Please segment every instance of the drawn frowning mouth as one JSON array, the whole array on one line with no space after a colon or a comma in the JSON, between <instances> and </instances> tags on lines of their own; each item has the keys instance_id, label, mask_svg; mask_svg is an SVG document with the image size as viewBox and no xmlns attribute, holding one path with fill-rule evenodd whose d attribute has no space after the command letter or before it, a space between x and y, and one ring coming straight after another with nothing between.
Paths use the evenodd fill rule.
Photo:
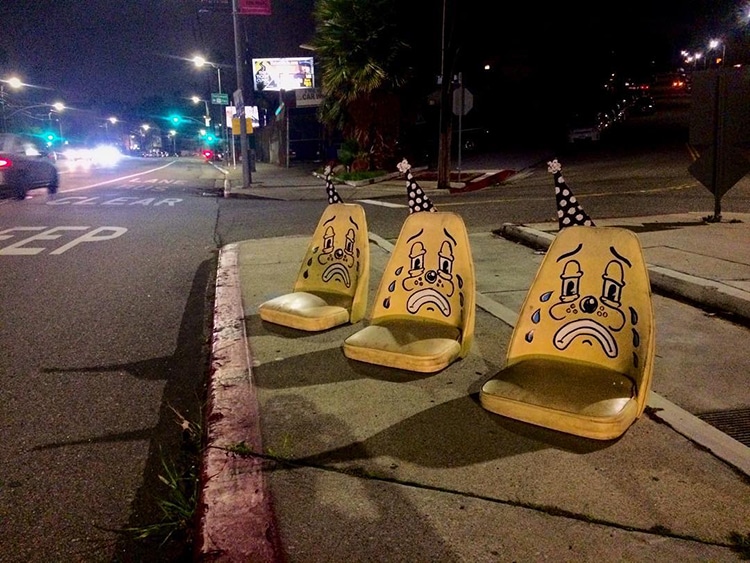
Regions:
<instances>
[{"instance_id":1,"label":"drawn frowning mouth","mask_svg":"<svg viewBox=\"0 0 750 563\"><path fill-rule=\"evenodd\" d=\"M322 275L322 279L324 282L328 282L334 279L338 279L340 281L349 289L351 283L348 269L343 265L339 263L335 263L328 266L324 271Z\"/></svg>"},{"instance_id":2,"label":"drawn frowning mouth","mask_svg":"<svg viewBox=\"0 0 750 563\"><path fill-rule=\"evenodd\" d=\"M437 310L447 318L450 314L450 304L444 295L437 291L431 288L428 288L417 291L409 296L406 307L410 313L415 313L424 306L434 305Z\"/></svg>"},{"instance_id":3,"label":"drawn frowning mouth","mask_svg":"<svg viewBox=\"0 0 750 563\"><path fill-rule=\"evenodd\" d=\"M601 345L602 349L607 356L614 359L618 353L617 343L611 333L604 327L595 321L588 319L581 319L567 324L559 329L555 334L553 340L554 344L558 349L563 350L567 348L575 339L583 339L589 342L596 341Z\"/></svg>"}]
</instances>

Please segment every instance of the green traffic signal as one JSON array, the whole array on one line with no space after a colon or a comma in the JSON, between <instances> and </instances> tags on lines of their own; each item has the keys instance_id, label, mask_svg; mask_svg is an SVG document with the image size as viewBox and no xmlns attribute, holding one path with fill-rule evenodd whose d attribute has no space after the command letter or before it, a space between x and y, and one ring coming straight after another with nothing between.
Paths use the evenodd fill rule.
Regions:
<instances>
[{"instance_id":1,"label":"green traffic signal","mask_svg":"<svg viewBox=\"0 0 750 563\"><path fill-rule=\"evenodd\" d=\"M174 124L176 125L180 123L181 121L181 117L178 115L173 115L170 117L170 121Z\"/></svg>"}]
</instances>

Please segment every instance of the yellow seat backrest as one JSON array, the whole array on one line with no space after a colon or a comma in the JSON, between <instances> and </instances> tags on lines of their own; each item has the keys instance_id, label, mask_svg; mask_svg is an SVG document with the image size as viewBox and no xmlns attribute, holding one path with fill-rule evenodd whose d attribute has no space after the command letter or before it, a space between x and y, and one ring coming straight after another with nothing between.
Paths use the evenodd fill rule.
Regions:
<instances>
[{"instance_id":1,"label":"yellow seat backrest","mask_svg":"<svg viewBox=\"0 0 750 563\"><path fill-rule=\"evenodd\" d=\"M473 338L475 314L475 273L468 235L463 219L459 215L448 212L423 212L410 214L404 222L394 249L381 279L371 313L371 324L378 324L379 320L392 319L440 324L456 328L460 330L461 358L469 352Z\"/></svg>"},{"instance_id":2,"label":"yellow seat backrest","mask_svg":"<svg viewBox=\"0 0 750 563\"><path fill-rule=\"evenodd\" d=\"M364 316L367 307L370 261L368 230L364 209L358 204L337 203L328 205L322 214L308 247L293 288L293 292L307 292L317 294L333 294L352 299L350 322L355 323Z\"/></svg>"},{"instance_id":3,"label":"yellow seat backrest","mask_svg":"<svg viewBox=\"0 0 750 563\"><path fill-rule=\"evenodd\" d=\"M574 226L561 230L549 248L525 299L508 349L507 366L525 359L539 358L568 360L601 367L624 375L635 383L639 414L644 410L651 381L654 356L654 322L649 278L639 239L632 231L623 228Z\"/></svg>"}]
</instances>

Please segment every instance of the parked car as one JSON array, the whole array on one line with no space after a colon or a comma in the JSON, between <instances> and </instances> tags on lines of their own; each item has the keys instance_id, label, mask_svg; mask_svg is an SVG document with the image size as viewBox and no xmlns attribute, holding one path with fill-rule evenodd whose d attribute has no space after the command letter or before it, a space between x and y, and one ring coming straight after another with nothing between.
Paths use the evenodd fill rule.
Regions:
<instances>
[{"instance_id":1,"label":"parked car","mask_svg":"<svg viewBox=\"0 0 750 563\"><path fill-rule=\"evenodd\" d=\"M4 133L0 135L0 191L20 200L24 199L28 191L39 188L47 188L49 195L57 192L59 184L59 178L58 171L53 161L46 156L46 152L34 141L33 137L18 134Z\"/></svg>"},{"instance_id":2,"label":"parked car","mask_svg":"<svg viewBox=\"0 0 750 563\"><path fill-rule=\"evenodd\" d=\"M567 136L569 144L583 141L596 142L600 140L602 131L609 126L609 122L608 118L604 112L590 111L581 111L573 114L569 120Z\"/></svg>"}]
</instances>

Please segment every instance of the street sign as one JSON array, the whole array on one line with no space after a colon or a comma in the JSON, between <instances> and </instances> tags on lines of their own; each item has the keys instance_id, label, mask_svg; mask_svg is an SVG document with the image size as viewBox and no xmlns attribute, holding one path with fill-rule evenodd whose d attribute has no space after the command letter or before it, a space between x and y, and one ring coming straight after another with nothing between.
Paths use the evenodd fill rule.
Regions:
<instances>
[{"instance_id":1,"label":"street sign","mask_svg":"<svg viewBox=\"0 0 750 563\"><path fill-rule=\"evenodd\" d=\"M694 72L691 105L689 140L701 156L689 166L688 171L715 195L718 210L720 198L744 176L750 171L750 163L746 155L746 150L750 144L750 116L746 109L747 100L750 95L750 72L740 68L720 68Z\"/></svg>"},{"instance_id":2,"label":"street sign","mask_svg":"<svg viewBox=\"0 0 750 563\"><path fill-rule=\"evenodd\" d=\"M241 89L236 89L233 94L233 101L235 109L235 113L234 117L242 117L244 114L244 108L245 106L243 97L243 93Z\"/></svg>"},{"instance_id":3,"label":"street sign","mask_svg":"<svg viewBox=\"0 0 750 563\"><path fill-rule=\"evenodd\" d=\"M222 93L211 93L211 101L212 105L223 105L225 106L229 104L228 94Z\"/></svg>"},{"instance_id":4,"label":"street sign","mask_svg":"<svg viewBox=\"0 0 750 563\"><path fill-rule=\"evenodd\" d=\"M459 87L454 90L452 103L453 113L456 115L466 115L473 107L473 95L466 87Z\"/></svg>"}]
</instances>

